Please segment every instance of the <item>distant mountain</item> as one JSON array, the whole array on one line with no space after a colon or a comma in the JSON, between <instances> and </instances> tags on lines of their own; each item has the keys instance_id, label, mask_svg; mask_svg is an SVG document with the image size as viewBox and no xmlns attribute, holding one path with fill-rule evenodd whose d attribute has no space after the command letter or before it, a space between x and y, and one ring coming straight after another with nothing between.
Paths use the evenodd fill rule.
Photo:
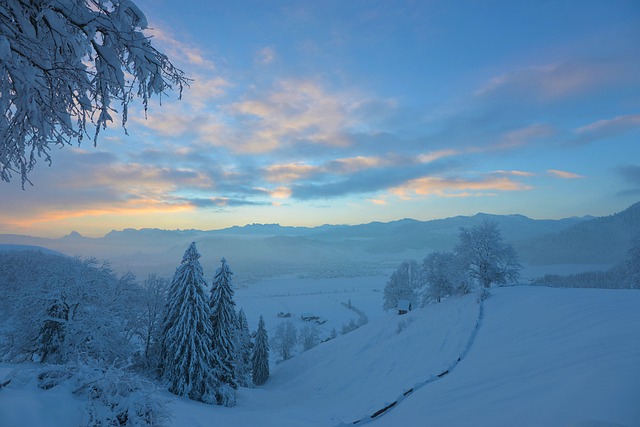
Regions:
<instances>
[{"instance_id":1,"label":"distant mountain","mask_svg":"<svg viewBox=\"0 0 640 427\"><path fill-rule=\"evenodd\" d=\"M64 255L61 253L44 247L31 245L9 244L0 244L0 252L26 251L32 251L41 252L46 254L57 255Z\"/></svg>"},{"instance_id":2,"label":"distant mountain","mask_svg":"<svg viewBox=\"0 0 640 427\"><path fill-rule=\"evenodd\" d=\"M114 269L121 271L131 270L143 278L149 272L171 277L187 245L195 240L201 253L205 274L213 274L221 257L225 256L236 273L239 280L284 274L323 276L357 275L368 272L372 273L392 269L405 259L421 259L434 250L452 250L457 242L460 228L474 226L486 220L497 222L505 240L515 246L523 262L530 264L601 264L621 262L625 258L631 237L640 233L640 202L617 214L602 218L576 217L557 220L536 220L520 215L496 215L481 213L471 216L460 216L428 221L420 221L407 218L389 222L375 222L357 225L324 225L317 227L294 227L275 224L251 224L216 230L166 230L153 228L113 230L101 238L87 238L75 232L61 238L53 239L14 235L0 235L0 243L16 245L30 245L44 247L70 255L93 256L110 262Z\"/></svg>"},{"instance_id":3,"label":"distant mountain","mask_svg":"<svg viewBox=\"0 0 640 427\"><path fill-rule=\"evenodd\" d=\"M523 259L535 264L566 264L579 263L583 264L596 263L617 263L627 258L627 252L631 245L633 239L640 237L640 201L621 212L609 216L594 218L571 226L565 229L519 242L516 247Z\"/></svg>"}]
</instances>

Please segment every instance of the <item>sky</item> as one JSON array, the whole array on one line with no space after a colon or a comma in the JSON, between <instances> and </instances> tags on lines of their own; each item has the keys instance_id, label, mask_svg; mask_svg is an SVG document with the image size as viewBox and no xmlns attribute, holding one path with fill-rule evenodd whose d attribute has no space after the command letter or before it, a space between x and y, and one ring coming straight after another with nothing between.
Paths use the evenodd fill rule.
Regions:
<instances>
[{"instance_id":1,"label":"sky","mask_svg":"<svg viewBox=\"0 0 640 427\"><path fill-rule=\"evenodd\" d=\"M176 92L152 101L146 118L139 102L131 107L126 135L117 120L100 138L96 147L89 143L52 149L52 166L40 161L30 176L33 185L22 189L20 179L0 183L0 232L58 238L74 230L94 238L122 228L215 229L252 223L278 223L285 225L355 224L411 218L425 220L478 213L521 214L538 219L615 213L640 200L640 3L634 0L500 1L253 1L137 0L149 23L153 43L193 80L179 100Z\"/></svg>"}]
</instances>

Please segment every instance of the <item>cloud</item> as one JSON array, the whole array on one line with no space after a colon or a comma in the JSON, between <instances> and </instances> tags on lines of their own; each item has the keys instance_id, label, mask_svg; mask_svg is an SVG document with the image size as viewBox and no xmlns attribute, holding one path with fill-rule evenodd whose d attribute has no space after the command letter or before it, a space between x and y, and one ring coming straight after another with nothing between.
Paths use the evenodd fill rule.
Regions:
<instances>
[{"instance_id":1,"label":"cloud","mask_svg":"<svg viewBox=\"0 0 640 427\"><path fill-rule=\"evenodd\" d=\"M501 170L497 170L492 172L494 173L492 174L504 175L508 175L524 177L528 177L535 176L535 173L525 171L513 170L509 171Z\"/></svg>"},{"instance_id":2,"label":"cloud","mask_svg":"<svg viewBox=\"0 0 640 427\"><path fill-rule=\"evenodd\" d=\"M407 182L400 186L390 189L390 193L404 199L409 199L413 196L422 196L433 195L443 197L493 196L496 194L488 191L523 191L532 189L532 187L505 177L497 177L492 175L488 175L474 179L454 178L447 178L432 176L421 177Z\"/></svg>"},{"instance_id":3,"label":"cloud","mask_svg":"<svg viewBox=\"0 0 640 427\"><path fill-rule=\"evenodd\" d=\"M378 193L382 191L386 191L391 188L403 185L407 182L423 176L439 174L451 170L454 164L449 162L435 162L424 164L410 158L409 157L391 157L386 161L374 167L364 167L360 169L342 173L327 169L291 186L292 192L292 198L302 200L341 197L354 194ZM331 165L330 161L327 165Z\"/></svg>"},{"instance_id":4,"label":"cloud","mask_svg":"<svg viewBox=\"0 0 640 427\"><path fill-rule=\"evenodd\" d=\"M185 63L185 65L194 66L210 71L216 70L216 65L200 47L194 44L190 44L184 41L184 37L179 38L166 28L155 27L144 31L151 36L154 43L161 45L163 51L175 64Z\"/></svg>"},{"instance_id":5,"label":"cloud","mask_svg":"<svg viewBox=\"0 0 640 427\"><path fill-rule=\"evenodd\" d=\"M269 192L272 198L283 199L290 198L292 194L292 190L290 188L281 186L274 189Z\"/></svg>"},{"instance_id":6,"label":"cloud","mask_svg":"<svg viewBox=\"0 0 640 427\"><path fill-rule=\"evenodd\" d=\"M258 51L256 55L256 61L260 64L270 64L275 61L276 57L276 52L274 47L270 46L265 46Z\"/></svg>"},{"instance_id":7,"label":"cloud","mask_svg":"<svg viewBox=\"0 0 640 427\"><path fill-rule=\"evenodd\" d=\"M220 208L227 207L250 206L261 206L270 205L270 203L264 202L260 202L242 199L235 199L224 197L213 197L209 198L187 198L179 199L189 206L200 208L208 208L215 207Z\"/></svg>"},{"instance_id":8,"label":"cloud","mask_svg":"<svg viewBox=\"0 0 640 427\"><path fill-rule=\"evenodd\" d=\"M622 64L612 61L592 59L593 60L569 61L531 66L507 72L490 79L479 89L474 94L479 97L496 96L523 97L544 101L559 99L577 95L616 81L622 75Z\"/></svg>"},{"instance_id":9,"label":"cloud","mask_svg":"<svg viewBox=\"0 0 640 427\"><path fill-rule=\"evenodd\" d=\"M617 172L627 183L631 188L622 191L617 194L627 196L634 196L640 193L640 166L636 165L625 165L617 168Z\"/></svg>"},{"instance_id":10,"label":"cloud","mask_svg":"<svg viewBox=\"0 0 640 427\"><path fill-rule=\"evenodd\" d=\"M74 218L107 214L133 214L170 212L193 209L196 205L179 196L179 191L202 192L211 192L217 185L213 177L202 171L178 166L173 167L122 161L113 154L99 151L68 148L56 158L55 169L37 169L32 176L35 186L19 194L13 194L19 190L19 186L3 186L3 195L19 202L14 206L15 210L9 215L0 214L0 221L10 221L10 217L19 218L18 222L23 223L47 222L67 218Z\"/></svg>"},{"instance_id":11,"label":"cloud","mask_svg":"<svg viewBox=\"0 0 640 427\"><path fill-rule=\"evenodd\" d=\"M353 124L350 116L351 102L347 96L330 93L316 82L309 80L281 80L273 89L263 96L255 96L244 101L233 104L227 110L233 117L242 131L236 137L231 150L242 153L267 153L279 148L294 146L298 144L315 144L338 147L349 145L347 129Z\"/></svg>"},{"instance_id":12,"label":"cloud","mask_svg":"<svg viewBox=\"0 0 640 427\"><path fill-rule=\"evenodd\" d=\"M552 126L545 124L535 124L509 131L503 134L496 143L491 145L489 149L508 149L515 148L529 144L536 140L554 135L555 131Z\"/></svg>"},{"instance_id":13,"label":"cloud","mask_svg":"<svg viewBox=\"0 0 640 427\"><path fill-rule=\"evenodd\" d=\"M314 188L319 190L325 184L331 185L336 182L343 183L345 192L349 192L350 185L357 181L359 175L366 176L374 182L382 182L385 176L394 177L400 170L415 170L423 164L417 158L394 155L389 155L385 157L375 156L359 156L344 158L332 159L318 165L312 165L304 163L274 164L263 168L263 174L266 181L277 183L289 183L298 182L298 196L302 188L310 189L315 182Z\"/></svg>"},{"instance_id":14,"label":"cloud","mask_svg":"<svg viewBox=\"0 0 640 427\"><path fill-rule=\"evenodd\" d=\"M420 154L416 157L418 161L424 163L429 163L435 161L439 159L454 156L463 153L459 150L449 149L444 150L439 150L427 153Z\"/></svg>"},{"instance_id":15,"label":"cloud","mask_svg":"<svg viewBox=\"0 0 640 427\"><path fill-rule=\"evenodd\" d=\"M375 199L369 199L367 200L373 204L378 205L386 205L388 204L386 200L382 198L379 198Z\"/></svg>"},{"instance_id":16,"label":"cloud","mask_svg":"<svg viewBox=\"0 0 640 427\"><path fill-rule=\"evenodd\" d=\"M208 77L204 75L195 75L189 89L189 96L184 98L185 102L197 110L203 109L206 105L213 101L218 102L226 93L226 88L233 86L229 81L219 76L213 77Z\"/></svg>"},{"instance_id":17,"label":"cloud","mask_svg":"<svg viewBox=\"0 0 640 427\"><path fill-rule=\"evenodd\" d=\"M290 182L299 180L307 177L320 171L321 167L300 163L295 163L291 164L279 164L271 165L265 168L266 180L270 182Z\"/></svg>"},{"instance_id":18,"label":"cloud","mask_svg":"<svg viewBox=\"0 0 640 427\"><path fill-rule=\"evenodd\" d=\"M581 175L571 172L553 169L548 169L547 172L549 175L564 179L579 179L586 178L582 175Z\"/></svg>"},{"instance_id":19,"label":"cloud","mask_svg":"<svg viewBox=\"0 0 640 427\"><path fill-rule=\"evenodd\" d=\"M584 143L610 138L633 130L640 129L640 114L632 114L628 115L617 116L611 119L602 119L578 128L573 132L578 136L573 142Z\"/></svg>"}]
</instances>

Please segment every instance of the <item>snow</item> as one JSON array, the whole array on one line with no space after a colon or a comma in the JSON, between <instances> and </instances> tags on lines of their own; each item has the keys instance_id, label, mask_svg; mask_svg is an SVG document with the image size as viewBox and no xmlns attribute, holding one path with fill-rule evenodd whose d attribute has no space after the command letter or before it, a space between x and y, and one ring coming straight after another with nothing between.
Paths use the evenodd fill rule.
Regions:
<instances>
[{"instance_id":1,"label":"snow","mask_svg":"<svg viewBox=\"0 0 640 427\"><path fill-rule=\"evenodd\" d=\"M382 312L382 289L386 280L385 276L366 278L317 280L288 278L266 280L236 291L236 303L245 310L252 331L262 313L270 330L283 320L276 317L279 311L292 312L290 320L306 324L298 316L307 310L328 320L321 328L337 327L358 315L341 304L349 300L369 316L369 324L276 365L272 364L271 379L261 388L239 388L236 408L206 405L159 390L153 398L166 399L172 416L170 426L324 426L348 425L357 420L377 426L425 425L434 426L562 426L585 427L640 426L640 292L632 290L571 289L519 286L491 289L491 296L480 304L475 294L454 298L399 316L393 312ZM59 427L71 425L82 404L62 385L43 392L30 382L14 381L0 392L0 426L9 427L25 425ZM391 409L372 421L370 415L401 397L407 389L424 383ZM13 369L24 369L19 365L0 365L0 379ZM448 369L447 376L437 376Z\"/></svg>"},{"instance_id":2,"label":"snow","mask_svg":"<svg viewBox=\"0 0 640 427\"><path fill-rule=\"evenodd\" d=\"M290 320L295 322L298 330L310 324L314 324L320 332L320 338L325 340L330 334L333 327L339 332L342 326L348 324L350 320L358 321L358 314L344 305L351 299L352 306L366 313L370 321L384 316L382 294L382 290L388 280L388 276L374 276L322 279L301 278L292 275L267 279L235 290L235 299L237 306L244 309L251 330L256 330L259 316L263 315L269 337L273 336L276 327L281 321ZM323 325L303 321L300 316L306 313L312 313L327 321ZM291 313L291 318L277 318L278 312Z\"/></svg>"},{"instance_id":3,"label":"snow","mask_svg":"<svg viewBox=\"0 0 640 427\"><path fill-rule=\"evenodd\" d=\"M72 395L70 388L62 386L55 387L45 392L37 387L35 376L29 371L37 369L36 365L12 365L0 364L0 383L5 378L11 378L11 383L4 388L0 389L0 426L9 427L30 426L34 427L57 426L80 426L82 410L86 403Z\"/></svg>"},{"instance_id":4,"label":"snow","mask_svg":"<svg viewBox=\"0 0 640 427\"><path fill-rule=\"evenodd\" d=\"M428 420L429 425L482 426L535 426L554 425L573 426L640 425L640 324L640 295L637 291L587 290L517 287L494 290L492 297L486 301L485 316L475 342L462 364L443 381L436 382L418 391L399 408L380 419L379 426L410 425L412 420Z\"/></svg>"}]
</instances>

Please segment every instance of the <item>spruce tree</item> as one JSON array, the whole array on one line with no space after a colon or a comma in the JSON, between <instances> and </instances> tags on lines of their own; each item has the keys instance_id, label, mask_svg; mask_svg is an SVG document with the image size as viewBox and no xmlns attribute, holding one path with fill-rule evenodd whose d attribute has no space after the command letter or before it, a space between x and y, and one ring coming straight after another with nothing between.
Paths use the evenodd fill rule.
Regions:
<instances>
[{"instance_id":1,"label":"spruce tree","mask_svg":"<svg viewBox=\"0 0 640 427\"><path fill-rule=\"evenodd\" d=\"M270 374L269 369L269 352L268 337L263 318L261 315L260 317L256 334L255 343L253 350L252 358L253 382L257 385L263 385L268 379Z\"/></svg>"},{"instance_id":2,"label":"spruce tree","mask_svg":"<svg viewBox=\"0 0 640 427\"><path fill-rule=\"evenodd\" d=\"M216 353L218 357L218 364L216 372L218 380L221 384L226 384L233 389L237 389L237 384L235 360L236 352L234 335L236 331L236 322L235 303L233 299L234 292L232 287L231 278L233 274L228 265L225 258L221 258L222 265L216 271L212 285L210 301L209 300L212 331L212 348ZM218 402L227 405L229 403Z\"/></svg>"},{"instance_id":3,"label":"spruce tree","mask_svg":"<svg viewBox=\"0 0 640 427\"><path fill-rule=\"evenodd\" d=\"M168 382L169 390L176 395L187 396L191 399L214 404L217 386L215 378L215 355L212 349L212 330L210 320L210 311L206 300L203 273L199 260L200 256L194 241L185 252L181 265L177 268L169 289L167 311L165 319L161 350L161 372L164 379Z\"/></svg>"},{"instance_id":4,"label":"spruce tree","mask_svg":"<svg viewBox=\"0 0 640 427\"><path fill-rule=\"evenodd\" d=\"M245 315L243 309L240 309L237 316L236 335L236 376L239 386L248 387L251 385L251 363L252 348L251 335L249 329L247 320Z\"/></svg>"}]
</instances>

